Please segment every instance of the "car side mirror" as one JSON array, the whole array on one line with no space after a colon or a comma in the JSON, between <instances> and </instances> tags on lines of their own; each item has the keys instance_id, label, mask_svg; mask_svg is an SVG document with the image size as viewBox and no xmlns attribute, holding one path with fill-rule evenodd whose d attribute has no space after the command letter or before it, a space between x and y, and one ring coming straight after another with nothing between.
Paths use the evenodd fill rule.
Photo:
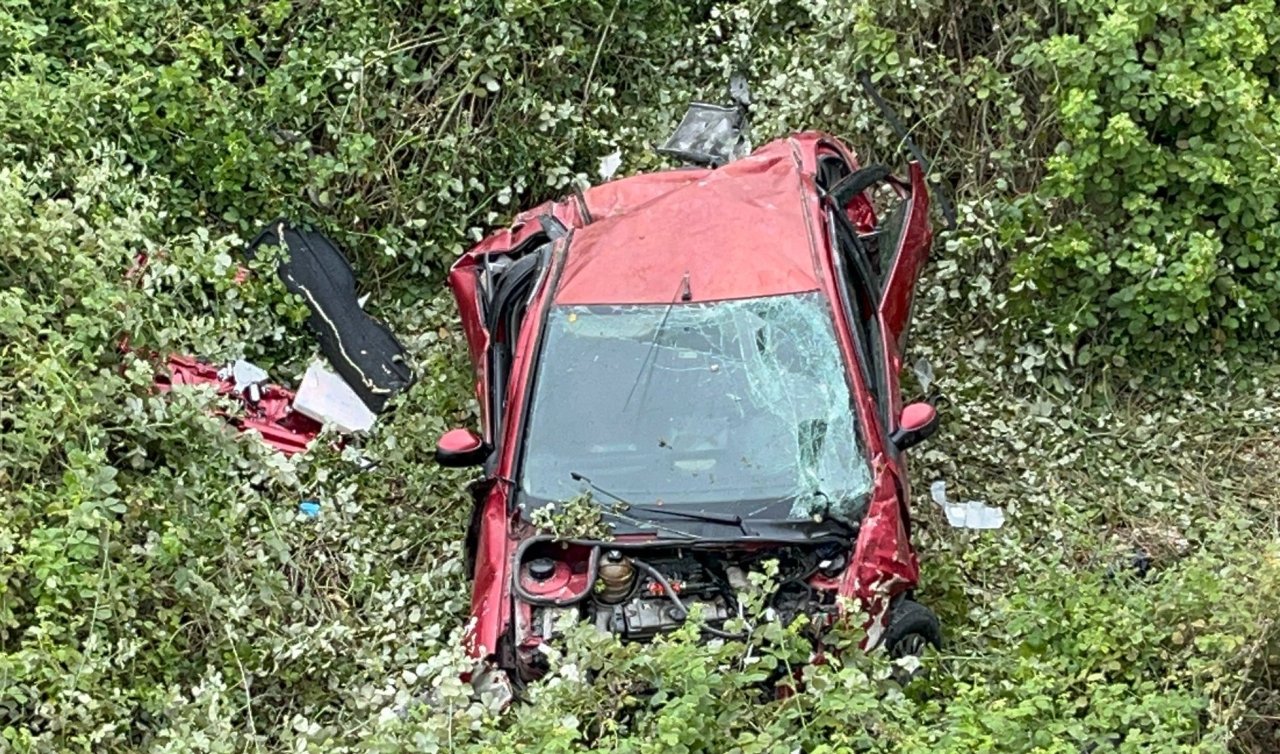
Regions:
<instances>
[{"instance_id":1,"label":"car side mirror","mask_svg":"<svg viewBox=\"0 0 1280 754\"><path fill-rule=\"evenodd\" d=\"M916 402L905 406L901 412L898 424L898 428L891 436L891 441L900 450L906 450L924 441L935 433L939 425L939 417L934 406L925 402Z\"/></svg>"},{"instance_id":2,"label":"car side mirror","mask_svg":"<svg viewBox=\"0 0 1280 754\"><path fill-rule=\"evenodd\" d=\"M435 453L436 462L441 466L453 468L473 466L481 464L489 454L490 449L476 433L467 428L456 428L445 433L438 442Z\"/></svg>"}]
</instances>

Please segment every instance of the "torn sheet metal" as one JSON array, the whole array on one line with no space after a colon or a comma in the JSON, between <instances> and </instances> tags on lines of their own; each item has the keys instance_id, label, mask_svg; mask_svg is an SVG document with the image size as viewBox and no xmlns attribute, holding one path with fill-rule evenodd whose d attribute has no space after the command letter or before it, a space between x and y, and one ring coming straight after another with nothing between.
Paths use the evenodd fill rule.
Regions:
<instances>
[{"instance_id":1,"label":"torn sheet metal","mask_svg":"<svg viewBox=\"0 0 1280 754\"><path fill-rule=\"evenodd\" d=\"M186 356L171 356L167 361L168 374L158 375L155 381L157 391L168 392L181 386L198 385L211 385L217 393L238 399L243 404L243 415L225 417L240 430L257 432L267 444L289 455L305 451L322 429L319 423L293 409L294 394L284 387L254 381L241 388L233 376L234 368L221 369ZM254 375L242 369L241 377Z\"/></svg>"},{"instance_id":2,"label":"torn sheet metal","mask_svg":"<svg viewBox=\"0 0 1280 754\"><path fill-rule=\"evenodd\" d=\"M373 425L377 417L362 401L357 393L340 377L321 362L315 361L308 367L294 401L294 409L304 415L324 424L330 424L343 433L368 431Z\"/></svg>"},{"instance_id":3,"label":"torn sheet metal","mask_svg":"<svg viewBox=\"0 0 1280 754\"><path fill-rule=\"evenodd\" d=\"M1000 529L1004 524L1005 517L1003 509L987 505L984 501L950 502L946 495L946 482L938 479L931 484L930 491L932 499L944 512L950 525L955 528L980 529Z\"/></svg>"},{"instance_id":4,"label":"torn sheet metal","mask_svg":"<svg viewBox=\"0 0 1280 754\"><path fill-rule=\"evenodd\" d=\"M866 647L873 647L878 644L886 627L892 598L917 584L919 580L919 560L910 544L904 507L898 497L897 486L882 456L872 462L876 472L875 491L859 531L852 562L841 579L840 594L857 600L868 615Z\"/></svg>"},{"instance_id":5,"label":"torn sheet metal","mask_svg":"<svg viewBox=\"0 0 1280 754\"><path fill-rule=\"evenodd\" d=\"M251 258L261 246L284 246L289 256L279 266L279 275L289 290L302 296L312 313L306 323L314 331L324 354L370 410L380 412L390 398L414 382L405 350L386 326L363 311L356 294L356 279L348 261L332 241L319 232L296 228L283 218L272 222L250 244L245 254Z\"/></svg>"},{"instance_id":6,"label":"torn sheet metal","mask_svg":"<svg viewBox=\"0 0 1280 754\"><path fill-rule=\"evenodd\" d=\"M728 163L747 154L750 150L745 134L746 120L743 110L736 106L722 106L694 101L690 106L675 131L657 151L695 165L717 167Z\"/></svg>"}]
</instances>

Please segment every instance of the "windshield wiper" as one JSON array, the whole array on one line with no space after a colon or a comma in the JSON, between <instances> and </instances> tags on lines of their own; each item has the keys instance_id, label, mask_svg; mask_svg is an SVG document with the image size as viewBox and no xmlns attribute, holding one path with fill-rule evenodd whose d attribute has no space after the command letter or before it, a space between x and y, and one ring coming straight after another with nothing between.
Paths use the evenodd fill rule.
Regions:
<instances>
[{"instance_id":1,"label":"windshield wiper","mask_svg":"<svg viewBox=\"0 0 1280 754\"><path fill-rule=\"evenodd\" d=\"M647 392L658 342L676 302L676 298L688 302L691 298L691 290L689 286L690 273L686 272L682 278L680 286L676 296L670 301L661 320L656 327L644 360L623 406L623 411L629 406L637 388L643 383L643 389L641 395L642 403Z\"/></svg>"},{"instance_id":2,"label":"windshield wiper","mask_svg":"<svg viewBox=\"0 0 1280 754\"><path fill-rule=\"evenodd\" d=\"M711 513L676 510L657 506L635 505L620 497L601 488L585 476L576 472L570 472L571 478L575 481L583 482L593 490L614 500L623 507L622 511L633 511L650 514L659 514L692 520L736 526L740 529L744 536L757 536L755 532L748 528L743 518L739 515L715 514Z\"/></svg>"},{"instance_id":3,"label":"windshield wiper","mask_svg":"<svg viewBox=\"0 0 1280 754\"><path fill-rule=\"evenodd\" d=\"M620 509L620 505L616 504L603 510L602 515L611 516L639 529L652 529L674 535L690 541L698 541L703 539L695 534L661 525L654 522L627 515Z\"/></svg>"}]
</instances>

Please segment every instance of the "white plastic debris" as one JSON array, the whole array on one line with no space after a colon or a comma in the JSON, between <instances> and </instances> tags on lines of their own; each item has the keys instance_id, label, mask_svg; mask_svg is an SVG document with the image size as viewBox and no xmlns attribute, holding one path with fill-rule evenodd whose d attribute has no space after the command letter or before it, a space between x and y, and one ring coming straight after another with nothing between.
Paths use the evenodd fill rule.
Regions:
<instances>
[{"instance_id":1,"label":"white plastic debris","mask_svg":"<svg viewBox=\"0 0 1280 754\"><path fill-rule=\"evenodd\" d=\"M602 180L607 181L613 177L621 166L622 160L621 150L615 150L614 152L603 157L600 161L599 173Z\"/></svg>"},{"instance_id":2,"label":"white plastic debris","mask_svg":"<svg viewBox=\"0 0 1280 754\"><path fill-rule=\"evenodd\" d=\"M955 528L980 529L997 529L1003 527L1005 518L1003 509L987 505L984 501L951 502L946 498L946 481L938 480L931 483L930 490L932 500L942 508L950 525Z\"/></svg>"},{"instance_id":3,"label":"white plastic debris","mask_svg":"<svg viewBox=\"0 0 1280 754\"><path fill-rule=\"evenodd\" d=\"M267 381L269 377L266 371L254 364L244 360L236 360L231 367L231 376L234 382L234 388L237 394L242 394L248 391L250 400L256 403L260 398L259 386Z\"/></svg>"},{"instance_id":4,"label":"white plastic debris","mask_svg":"<svg viewBox=\"0 0 1280 754\"><path fill-rule=\"evenodd\" d=\"M917 360L913 366L913 370L921 387L922 392L927 393L934 380L934 372L931 363L927 358L922 357Z\"/></svg>"},{"instance_id":5,"label":"white plastic debris","mask_svg":"<svg viewBox=\"0 0 1280 754\"><path fill-rule=\"evenodd\" d=\"M486 663L472 674L472 686L483 704L493 710L500 710L512 701L514 694L510 678L505 672Z\"/></svg>"},{"instance_id":6,"label":"white plastic debris","mask_svg":"<svg viewBox=\"0 0 1280 754\"><path fill-rule=\"evenodd\" d=\"M321 362L316 361L309 366L295 397L293 405L294 409L315 420L336 427L340 432L349 433L369 430L375 422L376 416L345 381Z\"/></svg>"}]
</instances>

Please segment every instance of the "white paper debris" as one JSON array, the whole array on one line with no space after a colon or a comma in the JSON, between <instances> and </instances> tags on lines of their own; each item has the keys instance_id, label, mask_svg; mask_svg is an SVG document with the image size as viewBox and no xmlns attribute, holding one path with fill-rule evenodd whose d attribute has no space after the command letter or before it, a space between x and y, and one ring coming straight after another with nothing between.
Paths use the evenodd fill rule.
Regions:
<instances>
[{"instance_id":1,"label":"white paper debris","mask_svg":"<svg viewBox=\"0 0 1280 754\"><path fill-rule=\"evenodd\" d=\"M231 367L231 375L233 379L235 391L239 394L252 387L267 381L269 377L266 371L254 364L244 360L236 360Z\"/></svg>"},{"instance_id":2,"label":"white paper debris","mask_svg":"<svg viewBox=\"0 0 1280 754\"><path fill-rule=\"evenodd\" d=\"M602 180L607 181L611 179L616 173L620 167L622 162L622 155L620 149L603 157L600 161L599 173Z\"/></svg>"},{"instance_id":3,"label":"white paper debris","mask_svg":"<svg viewBox=\"0 0 1280 754\"><path fill-rule=\"evenodd\" d=\"M946 498L946 482L938 479L931 484L930 491L933 501L942 508L950 525L955 528L980 529L998 529L1004 525L1005 516L1003 509L990 506L983 501L972 501L953 503Z\"/></svg>"},{"instance_id":4,"label":"white paper debris","mask_svg":"<svg viewBox=\"0 0 1280 754\"><path fill-rule=\"evenodd\" d=\"M316 361L309 366L295 397L293 405L294 409L311 418L326 424L331 424L344 434L369 430L375 422L376 416L345 381L321 362Z\"/></svg>"}]
</instances>

